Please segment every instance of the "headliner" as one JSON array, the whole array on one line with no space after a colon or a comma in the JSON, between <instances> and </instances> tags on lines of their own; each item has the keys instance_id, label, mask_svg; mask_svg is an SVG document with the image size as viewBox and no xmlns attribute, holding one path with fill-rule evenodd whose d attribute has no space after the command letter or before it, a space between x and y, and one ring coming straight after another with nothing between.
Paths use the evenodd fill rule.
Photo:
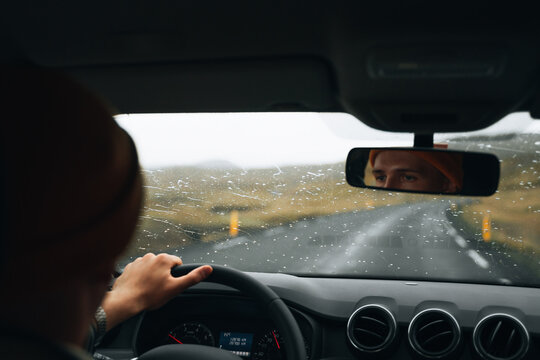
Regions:
<instances>
[{"instance_id":1,"label":"headliner","mask_svg":"<svg viewBox=\"0 0 540 360\"><path fill-rule=\"evenodd\" d=\"M351 113L369 125L384 130L429 133L435 131L466 131L488 126L510 112L520 110L537 112L540 57L539 27L531 7L485 2L472 4L392 1L368 5L350 1L211 1L81 2L62 1L53 6L39 1L10 4L5 12L1 59L5 62L26 63L60 69L72 74L107 98L121 112L324 111L341 111Z\"/></svg>"}]
</instances>

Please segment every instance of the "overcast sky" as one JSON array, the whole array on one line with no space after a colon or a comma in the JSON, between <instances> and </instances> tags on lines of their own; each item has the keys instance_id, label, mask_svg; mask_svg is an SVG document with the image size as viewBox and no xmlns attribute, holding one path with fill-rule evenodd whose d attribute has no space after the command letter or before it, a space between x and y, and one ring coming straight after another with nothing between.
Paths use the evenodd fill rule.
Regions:
<instances>
[{"instance_id":1,"label":"overcast sky","mask_svg":"<svg viewBox=\"0 0 540 360\"><path fill-rule=\"evenodd\" d=\"M119 124L131 134L137 146L143 168L151 169L179 165L194 165L211 162L229 162L243 168L258 167L268 167L303 164L320 164L344 161L349 150L354 147L391 146L412 146L413 134L387 133L370 128L348 114L334 113L210 113L206 114L152 114L120 115L116 117ZM525 112L511 115L491 127L471 134L495 134L515 132L540 132L539 121L533 121ZM455 136L446 134L435 137L439 139Z\"/></svg>"}]
</instances>

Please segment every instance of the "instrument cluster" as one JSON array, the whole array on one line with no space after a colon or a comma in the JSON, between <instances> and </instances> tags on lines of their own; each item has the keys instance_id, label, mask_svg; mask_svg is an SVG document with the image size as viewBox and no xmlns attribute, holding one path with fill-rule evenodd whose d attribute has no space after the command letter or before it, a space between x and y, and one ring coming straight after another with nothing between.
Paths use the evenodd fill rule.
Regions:
<instances>
[{"instance_id":1,"label":"instrument cluster","mask_svg":"<svg viewBox=\"0 0 540 360\"><path fill-rule=\"evenodd\" d=\"M176 344L180 347L184 344L195 344L221 348L230 351L245 360L271 360L286 359L285 352L287 345L287 339L283 338L270 319L266 318L264 312L253 302L247 299L238 297L200 297L191 295L178 297L165 306L155 311L146 313L139 326L135 347L136 353L141 354L157 346L168 344ZM306 353L310 359L312 330L304 318L300 318L299 325L303 333L306 346Z\"/></svg>"},{"instance_id":2,"label":"instrument cluster","mask_svg":"<svg viewBox=\"0 0 540 360\"><path fill-rule=\"evenodd\" d=\"M223 329L216 332L211 330L208 326L201 322L195 321L189 321L176 326L167 333L167 339L163 343L176 344L195 344L216 347L230 351L244 359L260 360L267 359L284 359L284 353L285 345L284 341L277 330L273 329L267 329L263 331L252 332L252 329L247 332L231 331L228 329Z\"/></svg>"}]
</instances>

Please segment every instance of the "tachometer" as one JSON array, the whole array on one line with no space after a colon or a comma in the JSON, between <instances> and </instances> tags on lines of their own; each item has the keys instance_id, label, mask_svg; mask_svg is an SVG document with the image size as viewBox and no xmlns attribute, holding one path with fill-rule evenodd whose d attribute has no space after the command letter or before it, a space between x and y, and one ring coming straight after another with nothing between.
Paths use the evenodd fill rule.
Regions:
<instances>
[{"instance_id":1,"label":"tachometer","mask_svg":"<svg viewBox=\"0 0 540 360\"><path fill-rule=\"evenodd\" d=\"M176 327L169 332L168 337L168 342L178 344L195 344L211 346L215 346L215 342L212 333L209 328L204 325L200 323L194 322L186 322Z\"/></svg>"}]
</instances>

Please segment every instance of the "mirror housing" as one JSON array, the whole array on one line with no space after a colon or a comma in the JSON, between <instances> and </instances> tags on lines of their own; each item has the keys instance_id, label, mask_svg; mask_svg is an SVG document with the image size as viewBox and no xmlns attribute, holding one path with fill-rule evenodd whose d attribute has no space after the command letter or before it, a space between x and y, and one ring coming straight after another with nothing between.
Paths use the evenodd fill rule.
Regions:
<instances>
[{"instance_id":1,"label":"mirror housing","mask_svg":"<svg viewBox=\"0 0 540 360\"><path fill-rule=\"evenodd\" d=\"M365 188L418 193L473 196L490 196L497 190L500 174L500 165L499 160L495 155L486 153L468 152L426 148L354 148L349 152L346 163L346 180L352 186Z\"/></svg>"}]
</instances>

